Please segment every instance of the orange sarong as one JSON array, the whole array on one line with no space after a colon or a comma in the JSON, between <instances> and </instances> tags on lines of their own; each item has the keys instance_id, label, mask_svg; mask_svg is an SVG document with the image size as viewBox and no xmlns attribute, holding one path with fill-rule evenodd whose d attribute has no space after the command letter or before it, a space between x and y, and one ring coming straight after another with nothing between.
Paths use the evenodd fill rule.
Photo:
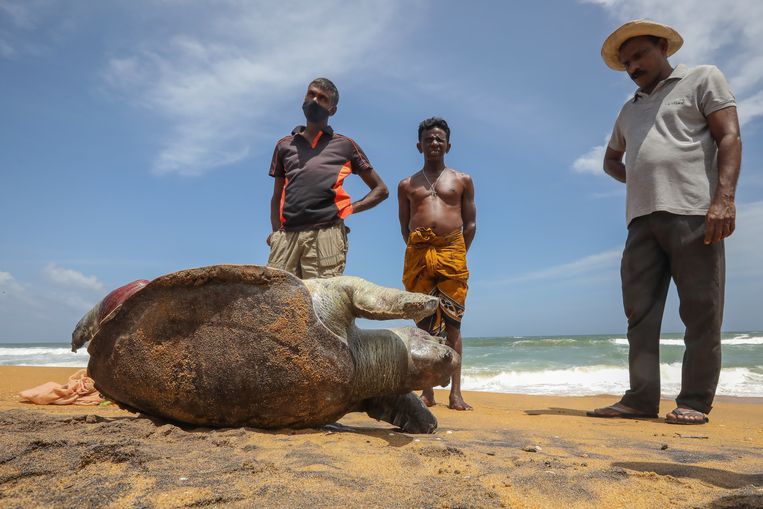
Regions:
<instances>
[{"instance_id":1,"label":"orange sarong","mask_svg":"<svg viewBox=\"0 0 763 509\"><path fill-rule=\"evenodd\" d=\"M428 331L431 335L445 337L445 323L459 327L463 316L468 287L467 282L469 273L466 262L466 249L461 229L439 237L431 228L418 228L409 234L405 256L403 275L402 281L407 291L432 295L440 298L440 305L435 313L417 324Z\"/></svg>"}]
</instances>

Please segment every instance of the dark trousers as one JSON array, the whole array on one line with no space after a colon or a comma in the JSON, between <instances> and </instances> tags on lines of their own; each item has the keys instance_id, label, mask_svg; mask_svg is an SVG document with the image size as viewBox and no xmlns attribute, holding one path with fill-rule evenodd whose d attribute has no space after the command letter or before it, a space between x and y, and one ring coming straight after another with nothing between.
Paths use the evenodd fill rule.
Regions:
<instances>
[{"instance_id":1,"label":"dark trousers","mask_svg":"<svg viewBox=\"0 0 763 509\"><path fill-rule=\"evenodd\" d=\"M634 219L630 224L621 266L623 301L628 324L630 388L621 400L623 404L647 413L657 413L659 409L660 390L659 345L661 323L670 280L674 279L680 300L680 316L686 328L681 390L676 400L677 404L707 413L711 409L721 368L721 345L720 336L724 301L725 261L723 241L708 245L704 244L704 216L682 216L661 211Z\"/></svg>"}]
</instances>

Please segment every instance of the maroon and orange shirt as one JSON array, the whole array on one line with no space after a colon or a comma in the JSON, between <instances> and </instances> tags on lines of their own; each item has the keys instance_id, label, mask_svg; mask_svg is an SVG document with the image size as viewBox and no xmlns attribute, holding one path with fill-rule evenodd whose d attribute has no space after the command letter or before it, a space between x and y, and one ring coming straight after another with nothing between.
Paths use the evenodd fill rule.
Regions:
<instances>
[{"instance_id":1,"label":"maroon and orange shirt","mask_svg":"<svg viewBox=\"0 0 763 509\"><path fill-rule=\"evenodd\" d=\"M357 173L373 169L362 149L351 139L335 132L328 126L310 142L300 134L306 127L298 125L290 135L279 140L276 145L269 172L269 176L285 178L285 182L280 205L281 226L286 230L306 230L312 227L333 224L352 214L352 202L349 195L343 188L343 182L350 173Z\"/></svg>"}]
</instances>

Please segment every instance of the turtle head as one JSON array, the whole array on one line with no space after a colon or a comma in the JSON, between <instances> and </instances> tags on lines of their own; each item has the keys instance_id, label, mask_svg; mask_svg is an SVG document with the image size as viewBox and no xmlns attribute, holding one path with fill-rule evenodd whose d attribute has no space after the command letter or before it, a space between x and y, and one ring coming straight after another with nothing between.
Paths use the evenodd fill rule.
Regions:
<instances>
[{"instance_id":1,"label":"turtle head","mask_svg":"<svg viewBox=\"0 0 763 509\"><path fill-rule=\"evenodd\" d=\"M98 303L81 318L77 324L72 334L71 348L74 353L86 343L91 340L97 331L98 327L97 318L101 304L102 303Z\"/></svg>"},{"instance_id":2,"label":"turtle head","mask_svg":"<svg viewBox=\"0 0 763 509\"><path fill-rule=\"evenodd\" d=\"M73 332L71 346L74 353L86 343L93 339L99 329L101 321L110 314L124 302L138 291L146 286L150 282L146 280L136 280L112 291L101 301L97 304L80 319Z\"/></svg>"},{"instance_id":3,"label":"turtle head","mask_svg":"<svg viewBox=\"0 0 763 509\"><path fill-rule=\"evenodd\" d=\"M417 328L408 327L394 330L407 344L410 354L407 385L413 390L428 388L436 386L445 386L449 383L451 376L460 363L460 356L456 351L441 342L440 338L436 338Z\"/></svg>"}]
</instances>

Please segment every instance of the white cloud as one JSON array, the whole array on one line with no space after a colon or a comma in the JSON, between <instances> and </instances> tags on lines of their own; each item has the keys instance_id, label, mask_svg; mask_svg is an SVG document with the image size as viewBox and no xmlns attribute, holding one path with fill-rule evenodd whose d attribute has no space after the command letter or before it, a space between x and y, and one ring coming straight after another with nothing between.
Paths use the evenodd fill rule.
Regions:
<instances>
[{"instance_id":1,"label":"white cloud","mask_svg":"<svg viewBox=\"0 0 763 509\"><path fill-rule=\"evenodd\" d=\"M18 283L16 281L12 274L8 272L0 271L0 295L5 295L9 293L14 293L18 292L23 291L23 287Z\"/></svg>"},{"instance_id":2,"label":"white cloud","mask_svg":"<svg viewBox=\"0 0 763 509\"><path fill-rule=\"evenodd\" d=\"M759 47L763 39L763 2L756 0L675 0L668 2L661 0L584 0L601 6L618 22L639 18L649 18L672 26L677 29L684 39L684 46L670 59L674 63L685 63L691 66L710 63L718 66L728 78L737 97L741 123L749 122L763 114L760 95L763 90L763 57ZM757 101L747 102L757 96Z\"/></svg>"},{"instance_id":3,"label":"white cloud","mask_svg":"<svg viewBox=\"0 0 763 509\"><path fill-rule=\"evenodd\" d=\"M97 302L74 294L69 294L65 295L56 296L56 301L61 303L76 311L83 313L90 310Z\"/></svg>"},{"instance_id":4,"label":"white cloud","mask_svg":"<svg viewBox=\"0 0 763 509\"><path fill-rule=\"evenodd\" d=\"M160 174L198 175L246 157L263 121L273 114L274 107L287 100L293 101L296 119L302 92L310 79L320 75L332 77L342 76L361 67L365 59L372 58L374 48L382 48L395 29L391 22L396 4L389 2L342 2L338 0L318 3L273 3L262 0L255 2L231 2L219 4L204 13L203 23L187 28L184 33L155 36L147 33L141 46L132 54L112 59L105 72L107 82L131 101L161 116L168 124L168 133L154 162L154 172ZM165 3L166 15L176 14L172 7L183 8Z\"/></svg>"},{"instance_id":5,"label":"white cloud","mask_svg":"<svg viewBox=\"0 0 763 509\"><path fill-rule=\"evenodd\" d=\"M616 269L619 265L620 260L622 253L622 248L614 249L591 255L566 263L504 279L488 281L483 283L484 286L501 286L506 284L531 281L550 280L557 280L575 277L593 273L600 273L604 271Z\"/></svg>"},{"instance_id":6,"label":"white cloud","mask_svg":"<svg viewBox=\"0 0 763 509\"><path fill-rule=\"evenodd\" d=\"M0 57L11 59L24 54L38 54L43 49L38 40L32 41L27 40L22 34L33 31L39 27L45 20L55 17L60 21L63 16L56 16L55 11L64 5L56 0L1 0L0 5Z\"/></svg>"},{"instance_id":7,"label":"white cloud","mask_svg":"<svg viewBox=\"0 0 763 509\"><path fill-rule=\"evenodd\" d=\"M0 271L0 340L11 341L43 340L48 341L66 341L69 332L85 312L91 308L95 300L92 295L93 278L84 278L89 288L69 287L61 290L46 282L31 283L26 280L23 285L17 281L11 273ZM84 276L73 271L74 275L69 274L63 269L53 267L52 273L59 275L65 280L72 278L76 280Z\"/></svg>"},{"instance_id":8,"label":"white cloud","mask_svg":"<svg viewBox=\"0 0 763 509\"><path fill-rule=\"evenodd\" d=\"M12 24L20 28L28 29L33 27L36 21L36 8L40 6L40 1L34 2L30 0L6 0L0 4L0 15L9 18Z\"/></svg>"},{"instance_id":9,"label":"white cloud","mask_svg":"<svg viewBox=\"0 0 763 509\"><path fill-rule=\"evenodd\" d=\"M622 249L614 249L587 256L567 263L528 273L515 278L514 281L524 281L550 279L557 279L577 276L595 271L600 271L616 267L619 263L622 253Z\"/></svg>"},{"instance_id":10,"label":"white cloud","mask_svg":"<svg viewBox=\"0 0 763 509\"><path fill-rule=\"evenodd\" d=\"M604 143L594 147L588 152L575 160L572 166L573 171L577 173L581 173L599 175L606 175L603 169L603 161L606 148L610 136L608 134L604 139Z\"/></svg>"},{"instance_id":11,"label":"white cloud","mask_svg":"<svg viewBox=\"0 0 763 509\"><path fill-rule=\"evenodd\" d=\"M1 38L3 35L0 31L0 57L7 58L13 57L16 53L16 52L12 45Z\"/></svg>"},{"instance_id":12,"label":"white cloud","mask_svg":"<svg viewBox=\"0 0 763 509\"><path fill-rule=\"evenodd\" d=\"M103 290L104 286L95 276L87 276L77 271L60 267L53 263L49 263L43 269L43 273L50 281L63 286L93 290Z\"/></svg>"},{"instance_id":13,"label":"white cloud","mask_svg":"<svg viewBox=\"0 0 763 509\"><path fill-rule=\"evenodd\" d=\"M763 89L754 95L746 98L738 102L738 112L741 126L746 124L756 117L763 115Z\"/></svg>"},{"instance_id":14,"label":"white cloud","mask_svg":"<svg viewBox=\"0 0 763 509\"><path fill-rule=\"evenodd\" d=\"M760 261L763 250L763 201L738 205L736 232L726 241L727 277L763 277L763 265ZM562 264L504 279L481 283L485 286L499 286L512 283L547 280L560 280L618 269L622 254L622 248L617 248L590 255Z\"/></svg>"}]
</instances>

